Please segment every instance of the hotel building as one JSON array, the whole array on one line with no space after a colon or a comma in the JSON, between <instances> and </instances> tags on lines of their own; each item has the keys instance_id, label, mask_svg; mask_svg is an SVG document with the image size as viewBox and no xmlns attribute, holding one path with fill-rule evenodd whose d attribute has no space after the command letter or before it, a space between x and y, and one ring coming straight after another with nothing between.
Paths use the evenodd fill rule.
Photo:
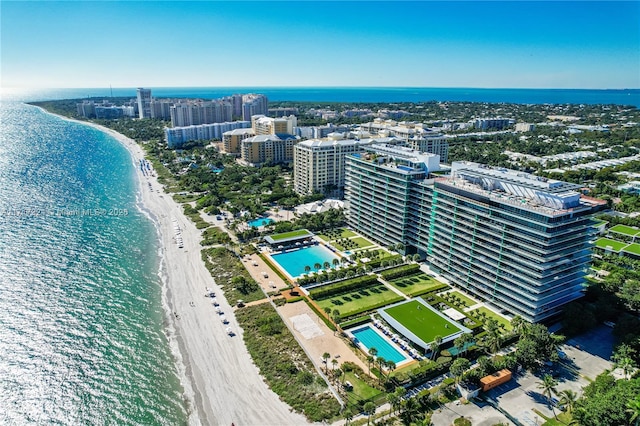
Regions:
<instances>
[{"instance_id":1,"label":"hotel building","mask_svg":"<svg viewBox=\"0 0 640 426\"><path fill-rule=\"evenodd\" d=\"M241 141L241 157L244 162L252 166L260 166L266 163L274 164L281 163L290 163L293 159L293 152L294 146L300 141L297 137L289 135L257 135Z\"/></svg>"},{"instance_id":2,"label":"hotel building","mask_svg":"<svg viewBox=\"0 0 640 426\"><path fill-rule=\"evenodd\" d=\"M277 118L273 118L262 115L254 115L251 117L252 127L256 135L279 135L283 134L292 135L296 134L297 118L292 115L287 117Z\"/></svg>"},{"instance_id":3,"label":"hotel building","mask_svg":"<svg viewBox=\"0 0 640 426\"><path fill-rule=\"evenodd\" d=\"M223 133L222 139L224 152L228 154L235 154L239 155L241 151L241 144L242 140L255 136L255 131L251 128L240 128Z\"/></svg>"},{"instance_id":4,"label":"hotel building","mask_svg":"<svg viewBox=\"0 0 640 426\"><path fill-rule=\"evenodd\" d=\"M399 143L400 141L394 138L344 139L341 134L335 134L324 140L306 140L299 143L294 147L293 159L294 163L294 191L301 195L307 195L315 192L336 191L341 192L345 184L345 157L350 154L362 152L364 146L376 143Z\"/></svg>"},{"instance_id":5,"label":"hotel building","mask_svg":"<svg viewBox=\"0 0 640 426\"><path fill-rule=\"evenodd\" d=\"M590 261L591 238L594 231L590 215L603 206L601 201L582 197L578 191L581 186L505 169L496 169L475 163L453 162L450 176L430 175L438 167L428 158L421 158L419 153L396 148L373 145L366 148L366 153L347 156L345 195L348 222L355 229L385 245L403 243L406 253L419 253L433 269L453 284L513 315L518 314L529 321L538 322L558 315L565 304L582 296L585 275Z\"/></svg>"},{"instance_id":6,"label":"hotel building","mask_svg":"<svg viewBox=\"0 0 640 426\"><path fill-rule=\"evenodd\" d=\"M448 155L449 145L446 138L443 134L433 131L421 123L409 122L397 122L393 120L388 120L376 119L372 122L360 125L360 129L375 134L382 136L393 136L404 141L406 146L421 152L435 154L439 156L442 163L448 163Z\"/></svg>"}]
</instances>

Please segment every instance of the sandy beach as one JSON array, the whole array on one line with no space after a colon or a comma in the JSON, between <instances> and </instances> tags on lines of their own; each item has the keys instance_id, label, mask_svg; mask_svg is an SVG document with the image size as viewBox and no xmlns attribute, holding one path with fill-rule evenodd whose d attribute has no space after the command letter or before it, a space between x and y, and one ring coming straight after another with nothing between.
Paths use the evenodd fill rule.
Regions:
<instances>
[{"instance_id":1,"label":"sandy beach","mask_svg":"<svg viewBox=\"0 0 640 426\"><path fill-rule=\"evenodd\" d=\"M308 423L302 415L294 413L263 381L244 344L241 330L236 321L233 311L201 260L200 247L201 231L183 215L181 207L162 188L155 177L142 175L138 162L144 158L144 151L136 142L110 129L91 123L77 121L107 133L123 144L131 154L138 177L141 209L148 214L155 224L161 240L163 293L166 308L167 328L170 341L177 347L178 369L183 369L183 384L190 411L189 425L299 425ZM217 293L220 307L229 321L228 326L222 323L209 298L204 296L206 287ZM184 248L177 247L175 223L179 226ZM231 328L236 335L232 337L226 334L226 327Z\"/></svg>"}]
</instances>

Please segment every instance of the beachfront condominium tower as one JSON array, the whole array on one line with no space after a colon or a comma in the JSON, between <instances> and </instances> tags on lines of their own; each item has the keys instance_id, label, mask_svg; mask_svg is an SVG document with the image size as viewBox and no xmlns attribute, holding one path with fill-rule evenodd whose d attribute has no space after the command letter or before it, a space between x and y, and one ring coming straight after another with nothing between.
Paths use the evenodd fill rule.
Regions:
<instances>
[{"instance_id":1,"label":"beachfront condominium tower","mask_svg":"<svg viewBox=\"0 0 640 426\"><path fill-rule=\"evenodd\" d=\"M341 133L335 133L324 139L305 140L297 144L294 148L294 191L301 195L308 195L316 192L320 192L341 194L345 184L345 157L350 154L362 152L364 146L375 144L393 144L400 141L392 138L344 139Z\"/></svg>"},{"instance_id":2,"label":"beachfront condominium tower","mask_svg":"<svg viewBox=\"0 0 640 426\"><path fill-rule=\"evenodd\" d=\"M266 115L268 111L268 100L266 96L259 94L247 94L242 96L242 119L247 121L251 120L251 117L255 115Z\"/></svg>"},{"instance_id":3,"label":"beachfront condominium tower","mask_svg":"<svg viewBox=\"0 0 640 426\"><path fill-rule=\"evenodd\" d=\"M151 118L151 89L137 88L137 96L138 110L139 118Z\"/></svg>"},{"instance_id":4,"label":"beachfront condominium tower","mask_svg":"<svg viewBox=\"0 0 640 426\"><path fill-rule=\"evenodd\" d=\"M406 253L418 253L426 259L431 268L454 285L460 287L509 314L517 314L532 322L543 321L559 314L563 306L581 296L590 259L591 240L593 235L592 214L604 206L603 202L581 196L578 185L539 177L511 170L491 168L477 163L453 162L450 174L437 176L407 171L407 176L395 171L402 166L397 157L373 151L365 155L347 157L346 203L349 225L386 245L402 243Z\"/></svg>"}]
</instances>

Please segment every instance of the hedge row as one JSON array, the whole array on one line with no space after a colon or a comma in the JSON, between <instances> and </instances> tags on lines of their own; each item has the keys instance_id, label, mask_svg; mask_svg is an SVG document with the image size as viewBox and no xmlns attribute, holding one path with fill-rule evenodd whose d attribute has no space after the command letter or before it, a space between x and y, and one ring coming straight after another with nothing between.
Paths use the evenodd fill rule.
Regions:
<instances>
[{"instance_id":1,"label":"hedge row","mask_svg":"<svg viewBox=\"0 0 640 426\"><path fill-rule=\"evenodd\" d=\"M354 327L371 321L371 317L368 315L363 315L350 320L343 322L340 323L340 327L344 329L347 328Z\"/></svg>"},{"instance_id":2,"label":"hedge row","mask_svg":"<svg viewBox=\"0 0 640 426\"><path fill-rule=\"evenodd\" d=\"M417 264L411 264L407 265L403 265L389 270L382 271L381 276L386 280L391 280L400 277L404 277L410 275L414 275L420 271L420 266Z\"/></svg>"},{"instance_id":3,"label":"hedge row","mask_svg":"<svg viewBox=\"0 0 640 426\"><path fill-rule=\"evenodd\" d=\"M309 295L313 300L318 300L330 297L336 294L343 293L366 287L378 282L376 275L366 275L319 287L309 291Z\"/></svg>"}]
</instances>

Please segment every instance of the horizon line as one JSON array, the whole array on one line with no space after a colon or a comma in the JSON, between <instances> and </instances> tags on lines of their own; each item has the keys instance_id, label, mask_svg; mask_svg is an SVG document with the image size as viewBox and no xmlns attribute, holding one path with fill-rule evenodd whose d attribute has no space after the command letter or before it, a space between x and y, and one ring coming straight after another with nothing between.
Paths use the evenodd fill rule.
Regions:
<instances>
[{"instance_id":1,"label":"horizon line","mask_svg":"<svg viewBox=\"0 0 640 426\"><path fill-rule=\"evenodd\" d=\"M60 87L38 86L24 87L26 86L10 87L0 87L0 91L7 90L49 90L72 89L135 89L139 88L160 89L168 89L179 88L183 89L194 88L211 88L220 89L243 88L285 89L391 89L464 89L497 90L602 90L631 91L640 90L640 87L636 88L587 88L565 87L502 87L458 86L371 86L325 85L309 86L303 85L291 86L285 85L281 86L275 85L232 85L210 86L202 86L198 85L186 86L179 85L175 86L114 86L110 85L104 86L85 87L77 86L66 86Z\"/></svg>"}]
</instances>

